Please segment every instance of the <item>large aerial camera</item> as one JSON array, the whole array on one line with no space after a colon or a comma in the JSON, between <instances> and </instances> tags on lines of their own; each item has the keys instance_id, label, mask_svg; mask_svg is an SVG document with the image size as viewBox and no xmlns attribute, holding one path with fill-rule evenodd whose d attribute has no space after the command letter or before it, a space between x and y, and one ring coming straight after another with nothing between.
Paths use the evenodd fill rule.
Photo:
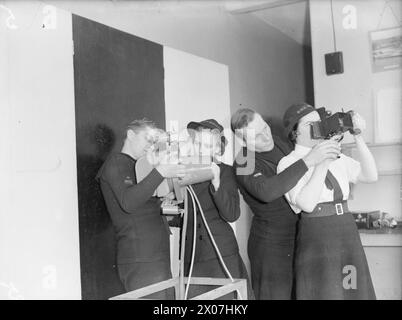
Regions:
<instances>
[{"instance_id":1,"label":"large aerial camera","mask_svg":"<svg viewBox=\"0 0 402 320\"><path fill-rule=\"evenodd\" d=\"M322 107L317 109L317 111L320 115L321 121L311 123L311 139L329 139L334 136L343 134L348 131L352 134L356 134L360 133L360 129L355 129L352 118L354 111L343 112L338 112L334 114Z\"/></svg>"},{"instance_id":2,"label":"large aerial camera","mask_svg":"<svg viewBox=\"0 0 402 320\"><path fill-rule=\"evenodd\" d=\"M188 151L191 149L191 143L189 139L182 140L176 135L169 133L163 133L159 138L154 147L153 153L163 153L166 155L165 160L168 164L179 164L184 166L185 176L181 178L170 178L164 179L162 183L156 189L154 195L162 199L162 213L168 215L175 215L180 213L180 209L179 204L183 203L186 186L210 180L213 178L213 172L211 167L212 163L211 157L197 156ZM149 155L137 159L136 166L136 177L138 182L144 179L153 169L154 165L150 159Z\"/></svg>"}]
</instances>

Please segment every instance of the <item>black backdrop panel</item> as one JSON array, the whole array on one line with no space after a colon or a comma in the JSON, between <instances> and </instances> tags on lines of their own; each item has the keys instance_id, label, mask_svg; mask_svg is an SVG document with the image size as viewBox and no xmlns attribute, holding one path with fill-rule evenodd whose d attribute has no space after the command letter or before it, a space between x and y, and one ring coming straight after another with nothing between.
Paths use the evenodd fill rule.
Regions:
<instances>
[{"instance_id":1,"label":"black backdrop panel","mask_svg":"<svg viewBox=\"0 0 402 320\"><path fill-rule=\"evenodd\" d=\"M77 160L81 271L82 299L105 299L124 292L118 277L116 263L116 244L113 227L98 184L94 179L98 170L110 152L120 150L125 136L124 128L131 120L146 117L155 121L159 127L165 128L163 49L161 45L148 41L73 14L74 66Z\"/></svg>"}]
</instances>

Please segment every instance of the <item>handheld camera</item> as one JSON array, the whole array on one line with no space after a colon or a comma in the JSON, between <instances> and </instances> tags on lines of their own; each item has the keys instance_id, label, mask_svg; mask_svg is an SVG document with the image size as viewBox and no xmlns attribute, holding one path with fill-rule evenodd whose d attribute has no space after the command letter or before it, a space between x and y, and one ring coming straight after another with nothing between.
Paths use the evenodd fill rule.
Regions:
<instances>
[{"instance_id":1,"label":"handheld camera","mask_svg":"<svg viewBox=\"0 0 402 320\"><path fill-rule=\"evenodd\" d=\"M334 114L322 107L316 110L320 114L321 121L311 123L311 139L325 139L327 140L334 136L343 134L348 131L352 134L357 134L361 131L359 129L355 129L352 118L354 111L342 112L338 112Z\"/></svg>"}]
</instances>

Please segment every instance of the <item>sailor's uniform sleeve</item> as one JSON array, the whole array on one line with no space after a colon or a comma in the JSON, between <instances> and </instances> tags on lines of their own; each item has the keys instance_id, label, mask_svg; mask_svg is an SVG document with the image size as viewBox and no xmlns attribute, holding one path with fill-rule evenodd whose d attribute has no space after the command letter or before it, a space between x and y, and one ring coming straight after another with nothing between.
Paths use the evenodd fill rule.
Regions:
<instances>
[{"instance_id":1,"label":"sailor's uniform sleeve","mask_svg":"<svg viewBox=\"0 0 402 320\"><path fill-rule=\"evenodd\" d=\"M281 172L282 173L277 174L273 171L270 175L264 174L262 168L258 165L258 161L256 161L254 173L247 175L236 174L236 178L239 184L247 190L253 196L263 202L270 202L281 197L293 187L294 187L301 177L306 173L308 169L304 161L300 159Z\"/></svg>"},{"instance_id":2,"label":"sailor's uniform sleeve","mask_svg":"<svg viewBox=\"0 0 402 320\"><path fill-rule=\"evenodd\" d=\"M109 185L112 190L116 200L122 209L127 213L135 213L137 209L145 204L153 194L156 189L163 180L164 179L155 168L143 180L138 183L135 183L134 170L124 161L120 161L118 159L112 159L103 171L100 179Z\"/></svg>"}]
</instances>

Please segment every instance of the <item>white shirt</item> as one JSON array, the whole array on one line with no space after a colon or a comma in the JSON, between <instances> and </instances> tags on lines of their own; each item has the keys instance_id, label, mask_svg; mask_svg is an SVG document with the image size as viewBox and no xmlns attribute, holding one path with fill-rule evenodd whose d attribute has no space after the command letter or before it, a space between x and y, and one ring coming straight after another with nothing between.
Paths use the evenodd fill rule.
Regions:
<instances>
[{"instance_id":1,"label":"white shirt","mask_svg":"<svg viewBox=\"0 0 402 320\"><path fill-rule=\"evenodd\" d=\"M343 154L340 154L340 158L331 162L329 166L329 169L338 182L343 194L343 200L347 200L350 192L349 183L356 183L361 170L361 167L359 162ZM298 182L295 187L290 190L285 196L291 207L295 213L299 213L302 211L296 204L296 199L302 189L309 181L315 168L312 166ZM278 164L277 168L277 172L280 173L292 164L307 155L312 149L310 148L295 144L295 150L288 155L282 158ZM317 190L320 194L318 203L325 202L330 202L334 200L334 190L329 190L323 182L322 190Z\"/></svg>"}]
</instances>

